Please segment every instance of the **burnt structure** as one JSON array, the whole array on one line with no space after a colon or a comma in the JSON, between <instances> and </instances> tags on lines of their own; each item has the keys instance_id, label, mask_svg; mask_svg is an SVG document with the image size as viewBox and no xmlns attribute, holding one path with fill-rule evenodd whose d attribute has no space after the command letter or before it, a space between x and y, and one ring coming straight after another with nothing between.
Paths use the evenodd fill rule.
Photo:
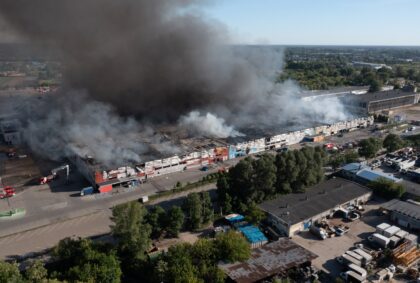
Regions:
<instances>
[{"instance_id":1,"label":"burnt structure","mask_svg":"<svg viewBox=\"0 0 420 283\"><path fill-rule=\"evenodd\" d=\"M220 264L219 266L227 275L231 281L239 283L247 283L260 282L271 278L277 276L281 277L286 276L288 271L295 268L306 267L310 267L312 260L318 257L313 253L298 245L287 238L280 238L278 241L270 243L252 251L250 259L244 262L240 262L229 264Z\"/></svg>"}]
</instances>

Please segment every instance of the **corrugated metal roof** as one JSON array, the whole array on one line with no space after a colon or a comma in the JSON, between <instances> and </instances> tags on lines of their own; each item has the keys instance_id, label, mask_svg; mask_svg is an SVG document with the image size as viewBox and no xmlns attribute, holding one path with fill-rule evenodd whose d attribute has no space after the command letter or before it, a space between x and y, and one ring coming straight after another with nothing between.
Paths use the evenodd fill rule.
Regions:
<instances>
[{"instance_id":1,"label":"corrugated metal roof","mask_svg":"<svg viewBox=\"0 0 420 283\"><path fill-rule=\"evenodd\" d=\"M401 201L397 199L394 199L382 205L382 208L392 211L400 213L415 219L420 220L420 206L412 203Z\"/></svg>"},{"instance_id":2,"label":"corrugated metal roof","mask_svg":"<svg viewBox=\"0 0 420 283\"><path fill-rule=\"evenodd\" d=\"M219 264L219 267L234 281L238 283L253 283L278 274L283 274L292 268L311 261L318 257L315 254L298 245L287 238L280 238L279 240L256 249L252 251L251 258L245 262L242 262L230 264Z\"/></svg>"},{"instance_id":3,"label":"corrugated metal roof","mask_svg":"<svg viewBox=\"0 0 420 283\"><path fill-rule=\"evenodd\" d=\"M397 178L392 175L377 171L374 171L370 169L364 169L356 173L356 175L368 181L375 181L379 179L380 178L384 178L393 182L399 182L402 180Z\"/></svg>"},{"instance_id":4,"label":"corrugated metal roof","mask_svg":"<svg viewBox=\"0 0 420 283\"><path fill-rule=\"evenodd\" d=\"M285 222L291 225L305 220L349 201L367 194L371 194L371 190L359 184L340 178L334 178L318 184L310 188L306 189L306 193L282 195L275 199L264 202L259 205L261 209L281 219Z\"/></svg>"}]
</instances>

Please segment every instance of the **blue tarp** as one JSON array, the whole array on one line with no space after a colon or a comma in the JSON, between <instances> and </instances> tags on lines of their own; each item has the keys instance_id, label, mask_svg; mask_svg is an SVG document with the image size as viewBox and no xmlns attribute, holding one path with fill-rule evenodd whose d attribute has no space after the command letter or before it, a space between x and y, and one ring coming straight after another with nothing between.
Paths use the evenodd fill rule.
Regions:
<instances>
[{"instance_id":1,"label":"blue tarp","mask_svg":"<svg viewBox=\"0 0 420 283\"><path fill-rule=\"evenodd\" d=\"M244 220L244 216L237 214L239 215L234 216L236 217L226 218L226 221L227 219L230 223L234 223L239 222Z\"/></svg>"},{"instance_id":2,"label":"blue tarp","mask_svg":"<svg viewBox=\"0 0 420 283\"><path fill-rule=\"evenodd\" d=\"M262 232L256 227L252 225L247 225L249 226L246 226L238 228L238 230L242 232L245 237L251 244L268 241L268 240Z\"/></svg>"}]
</instances>

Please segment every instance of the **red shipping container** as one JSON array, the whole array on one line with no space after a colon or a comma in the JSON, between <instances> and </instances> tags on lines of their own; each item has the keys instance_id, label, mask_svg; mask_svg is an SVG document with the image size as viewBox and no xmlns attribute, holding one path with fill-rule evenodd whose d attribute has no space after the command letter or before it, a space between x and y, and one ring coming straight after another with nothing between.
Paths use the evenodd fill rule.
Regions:
<instances>
[{"instance_id":1,"label":"red shipping container","mask_svg":"<svg viewBox=\"0 0 420 283\"><path fill-rule=\"evenodd\" d=\"M111 192L112 190L112 185L106 185L99 187L99 191L100 193L104 193Z\"/></svg>"}]
</instances>

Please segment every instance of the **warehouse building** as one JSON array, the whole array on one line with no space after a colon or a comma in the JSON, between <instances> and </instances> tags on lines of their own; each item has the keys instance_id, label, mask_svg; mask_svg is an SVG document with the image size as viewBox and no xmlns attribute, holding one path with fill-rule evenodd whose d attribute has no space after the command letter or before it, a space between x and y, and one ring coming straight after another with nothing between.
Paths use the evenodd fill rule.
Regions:
<instances>
[{"instance_id":1,"label":"warehouse building","mask_svg":"<svg viewBox=\"0 0 420 283\"><path fill-rule=\"evenodd\" d=\"M388 91L384 91L363 94L361 95L350 95L342 98L342 102L350 109L355 110L355 112L360 112L375 113L401 107L408 106L415 104L419 102L419 94L414 92L407 91L401 90L392 90Z\"/></svg>"},{"instance_id":2,"label":"warehouse building","mask_svg":"<svg viewBox=\"0 0 420 283\"><path fill-rule=\"evenodd\" d=\"M377 180L382 178L396 183L401 183L403 179L395 178L392 174L388 174L383 172L372 170L369 166L359 163L349 163L342 167L342 170L338 174L343 177L350 180L354 181L363 185L367 185L369 183Z\"/></svg>"},{"instance_id":3,"label":"warehouse building","mask_svg":"<svg viewBox=\"0 0 420 283\"><path fill-rule=\"evenodd\" d=\"M391 221L398 224L400 226L408 229L409 230L420 230L420 205L416 203L412 202L407 202L396 199L394 199L382 205L381 204L381 208L389 213Z\"/></svg>"},{"instance_id":4,"label":"warehouse building","mask_svg":"<svg viewBox=\"0 0 420 283\"><path fill-rule=\"evenodd\" d=\"M228 276L231 282L242 283L246 283L261 282L265 280L268 280L276 276L282 277L287 276L287 272L292 269L302 267L310 267L312 260L318 257L313 253L298 245L287 238L280 238L279 240L253 250L250 259L244 262L239 262L227 264L219 264L219 266Z\"/></svg>"},{"instance_id":5,"label":"warehouse building","mask_svg":"<svg viewBox=\"0 0 420 283\"><path fill-rule=\"evenodd\" d=\"M333 178L307 189L305 193L295 194L291 194L279 197L273 200L267 201L261 204L260 208L267 213L267 217L269 222L280 231L284 232L289 237L298 232L308 230L312 224L328 216L332 216L336 211L347 207L366 203L372 195L372 191L365 187L356 183L340 178Z\"/></svg>"}]
</instances>

